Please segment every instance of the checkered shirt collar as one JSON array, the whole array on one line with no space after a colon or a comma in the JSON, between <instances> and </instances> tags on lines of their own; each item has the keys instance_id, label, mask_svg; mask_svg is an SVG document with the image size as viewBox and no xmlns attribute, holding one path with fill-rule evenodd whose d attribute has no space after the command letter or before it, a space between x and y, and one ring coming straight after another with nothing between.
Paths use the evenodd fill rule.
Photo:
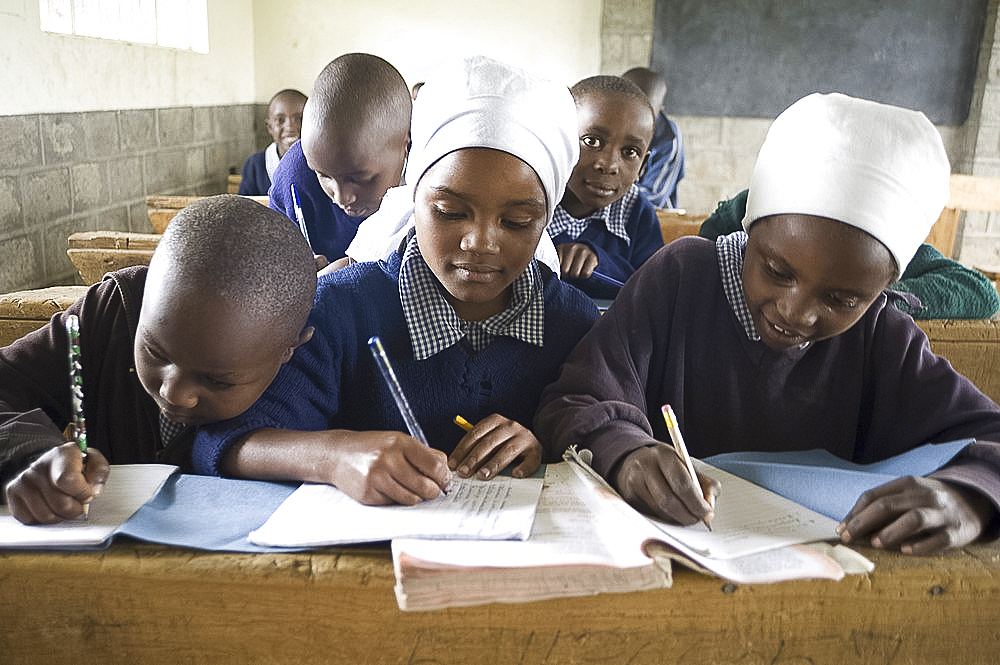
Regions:
<instances>
[{"instance_id":1,"label":"checkered shirt collar","mask_svg":"<svg viewBox=\"0 0 1000 665\"><path fill-rule=\"evenodd\" d=\"M626 228L626 224L632 209L640 195L638 187L633 184L627 191L625 195L608 205L583 219L577 219L573 217L560 205L556 207L552 220L547 228L550 237L554 238L564 232L568 233L575 240L587 227L592 219L602 222L610 233L623 239L626 243L630 245L630 238Z\"/></svg>"},{"instance_id":2,"label":"checkered shirt collar","mask_svg":"<svg viewBox=\"0 0 1000 665\"><path fill-rule=\"evenodd\" d=\"M415 237L408 242L401 263L399 278L400 297L416 360L423 360L463 340L475 351L481 350L496 336L508 336L542 347L544 335L544 300L542 296L542 276L536 260L532 259L521 275L513 282L511 304L502 312L483 321L462 321L444 297L438 281L422 256Z\"/></svg>"},{"instance_id":3,"label":"checkered shirt collar","mask_svg":"<svg viewBox=\"0 0 1000 665\"><path fill-rule=\"evenodd\" d=\"M760 337L755 328L743 290L743 267L748 236L745 232L739 231L727 235L718 237L716 241L716 247L723 288L728 301L735 315L741 324L749 339L755 341L760 341Z\"/></svg>"}]
</instances>

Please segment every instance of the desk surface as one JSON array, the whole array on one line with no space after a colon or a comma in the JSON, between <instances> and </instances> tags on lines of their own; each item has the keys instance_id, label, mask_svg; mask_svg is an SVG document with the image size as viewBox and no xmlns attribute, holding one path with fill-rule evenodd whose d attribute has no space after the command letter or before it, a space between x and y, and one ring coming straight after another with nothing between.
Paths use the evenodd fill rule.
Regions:
<instances>
[{"instance_id":1,"label":"desk surface","mask_svg":"<svg viewBox=\"0 0 1000 665\"><path fill-rule=\"evenodd\" d=\"M483 663L605 664L684 663L995 663L1000 657L1000 545L977 546L929 560L862 549L876 564L875 572L838 581L807 581L740 587L675 566L673 589L412 613L399 612L394 599L391 560L387 549L339 549L297 554L249 555L204 552L123 541L102 552L0 552L0 662L7 663L390 663L436 664Z\"/></svg>"}]
</instances>

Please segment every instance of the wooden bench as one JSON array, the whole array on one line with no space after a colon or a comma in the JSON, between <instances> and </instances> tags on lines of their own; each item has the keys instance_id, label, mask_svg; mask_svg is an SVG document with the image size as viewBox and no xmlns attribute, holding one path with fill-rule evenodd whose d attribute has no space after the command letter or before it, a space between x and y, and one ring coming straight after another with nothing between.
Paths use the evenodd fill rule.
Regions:
<instances>
[{"instance_id":1,"label":"wooden bench","mask_svg":"<svg viewBox=\"0 0 1000 665\"><path fill-rule=\"evenodd\" d=\"M69 247L67 253L85 283L89 285L100 281L105 273L134 265L148 265L161 236L160 234L146 234L112 231L75 232L69 236Z\"/></svg>"},{"instance_id":2,"label":"wooden bench","mask_svg":"<svg viewBox=\"0 0 1000 665\"><path fill-rule=\"evenodd\" d=\"M148 195L146 199L148 216L155 232L159 234L163 233L169 222L180 210L194 202L200 200L204 196L156 195ZM269 201L268 196L245 197L267 206Z\"/></svg>"},{"instance_id":3,"label":"wooden bench","mask_svg":"<svg viewBox=\"0 0 1000 665\"><path fill-rule=\"evenodd\" d=\"M241 174L228 174L227 189L227 193L232 194L239 194L239 187L241 183Z\"/></svg>"},{"instance_id":4,"label":"wooden bench","mask_svg":"<svg viewBox=\"0 0 1000 665\"><path fill-rule=\"evenodd\" d=\"M5 346L17 339L43 326L56 313L66 309L86 292L87 286L60 286L13 292L0 295L0 346Z\"/></svg>"},{"instance_id":5,"label":"wooden bench","mask_svg":"<svg viewBox=\"0 0 1000 665\"><path fill-rule=\"evenodd\" d=\"M707 219L708 215L702 214L689 213L683 210L673 209L658 209L657 215L665 245L678 238L687 235L697 235L701 224Z\"/></svg>"}]
</instances>

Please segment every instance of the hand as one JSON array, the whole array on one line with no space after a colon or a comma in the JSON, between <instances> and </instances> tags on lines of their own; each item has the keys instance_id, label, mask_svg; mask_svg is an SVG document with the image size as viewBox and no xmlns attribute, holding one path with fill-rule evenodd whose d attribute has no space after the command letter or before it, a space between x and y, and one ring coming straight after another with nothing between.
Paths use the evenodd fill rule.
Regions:
<instances>
[{"instance_id":1,"label":"hand","mask_svg":"<svg viewBox=\"0 0 1000 665\"><path fill-rule=\"evenodd\" d=\"M864 493L836 530L844 543L868 540L874 548L897 549L906 554L927 555L966 545L978 538L992 517L994 508L986 497L971 489L928 478L908 476L893 481Z\"/></svg>"},{"instance_id":2,"label":"hand","mask_svg":"<svg viewBox=\"0 0 1000 665\"><path fill-rule=\"evenodd\" d=\"M94 448L88 449L88 460L84 470L82 455L75 442L69 442L48 451L6 485L5 492L6 502L13 516L24 524L50 524L75 518L83 514L84 506L101 493L109 475L109 465L104 456Z\"/></svg>"},{"instance_id":3,"label":"hand","mask_svg":"<svg viewBox=\"0 0 1000 665\"><path fill-rule=\"evenodd\" d=\"M345 256L330 263L318 270L317 276L327 275L351 264L355 262L349 257ZM318 255L317 259L322 255ZM325 260L325 256L321 258Z\"/></svg>"},{"instance_id":4,"label":"hand","mask_svg":"<svg viewBox=\"0 0 1000 665\"><path fill-rule=\"evenodd\" d=\"M400 432L383 431L353 432L350 439L337 444L332 483L357 501L369 505L403 504L411 505L437 497L450 486L451 476L444 453L426 446L419 441Z\"/></svg>"},{"instance_id":5,"label":"hand","mask_svg":"<svg viewBox=\"0 0 1000 665\"><path fill-rule=\"evenodd\" d=\"M531 476L541 467L542 446L533 433L519 423L498 414L493 414L478 422L461 440L448 459L448 466L464 479L474 475L482 481L496 476L500 471L519 458L520 462L511 472L516 479Z\"/></svg>"},{"instance_id":6,"label":"hand","mask_svg":"<svg viewBox=\"0 0 1000 665\"><path fill-rule=\"evenodd\" d=\"M717 481L699 473L698 484L693 481L684 464L670 446L660 444L635 449L622 460L612 478L612 483L627 502L638 510L649 515L684 525L690 525L714 517L714 507L721 487Z\"/></svg>"},{"instance_id":7,"label":"hand","mask_svg":"<svg viewBox=\"0 0 1000 665\"><path fill-rule=\"evenodd\" d=\"M325 255L319 254L314 254L314 261L316 268L317 272L321 271L329 265L329 263Z\"/></svg>"},{"instance_id":8,"label":"hand","mask_svg":"<svg viewBox=\"0 0 1000 665\"><path fill-rule=\"evenodd\" d=\"M580 243L559 244L556 248L560 263L561 276L565 279L586 279L590 277L598 264L598 258L595 252L587 245Z\"/></svg>"}]
</instances>

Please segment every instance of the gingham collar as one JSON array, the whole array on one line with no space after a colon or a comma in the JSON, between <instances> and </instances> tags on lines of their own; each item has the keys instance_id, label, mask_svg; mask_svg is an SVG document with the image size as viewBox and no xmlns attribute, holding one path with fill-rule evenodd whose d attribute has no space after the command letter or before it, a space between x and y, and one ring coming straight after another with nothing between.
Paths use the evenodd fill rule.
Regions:
<instances>
[{"instance_id":1,"label":"gingham collar","mask_svg":"<svg viewBox=\"0 0 1000 665\"><path fill-rule=\"evenodd\" d=\"M760 342L760 337L755 328L743 290L743 269L746 246L748 237L742 230L728 235L718 237L716 241L716 248L723 288L728 301L735 315L741 324L749 339Z\"/></svg>"},{"instance_id":2,"label":"gingham collar","mask_svg":"<svg viewBox=\"0 0 1000 665\"><path fill-rule=\"evenodd\" d=\"M630 238L627 231L626 226L632 208L640 195L638 188L634 183L622 197L582 219L577 219L573 217L560 205L556 207L552 220L547 228L550 237L554 238L566 231L574 240L586 229L591 220L596 220L602 222L610 233L623 239L626 243L630 243Z\"/></svg>"},{"instance_id":3,"label":"gingham collar","mask_svg":"<svg viewBox=\"0 0 1000 665\"><path fill-rule=\"evenodd\" d=\"M495 336L509 336L537 346L542 346L544 335L544 304L541 272L534 257L512 286L511 304L502 312L484 321L462 321L442 294L442 288L421 254L415 237L408 242L401 261L399 280L400 297L416 360L423 360L463 340L475 351L482 350Z\"/></svg>"}]
</instances>

